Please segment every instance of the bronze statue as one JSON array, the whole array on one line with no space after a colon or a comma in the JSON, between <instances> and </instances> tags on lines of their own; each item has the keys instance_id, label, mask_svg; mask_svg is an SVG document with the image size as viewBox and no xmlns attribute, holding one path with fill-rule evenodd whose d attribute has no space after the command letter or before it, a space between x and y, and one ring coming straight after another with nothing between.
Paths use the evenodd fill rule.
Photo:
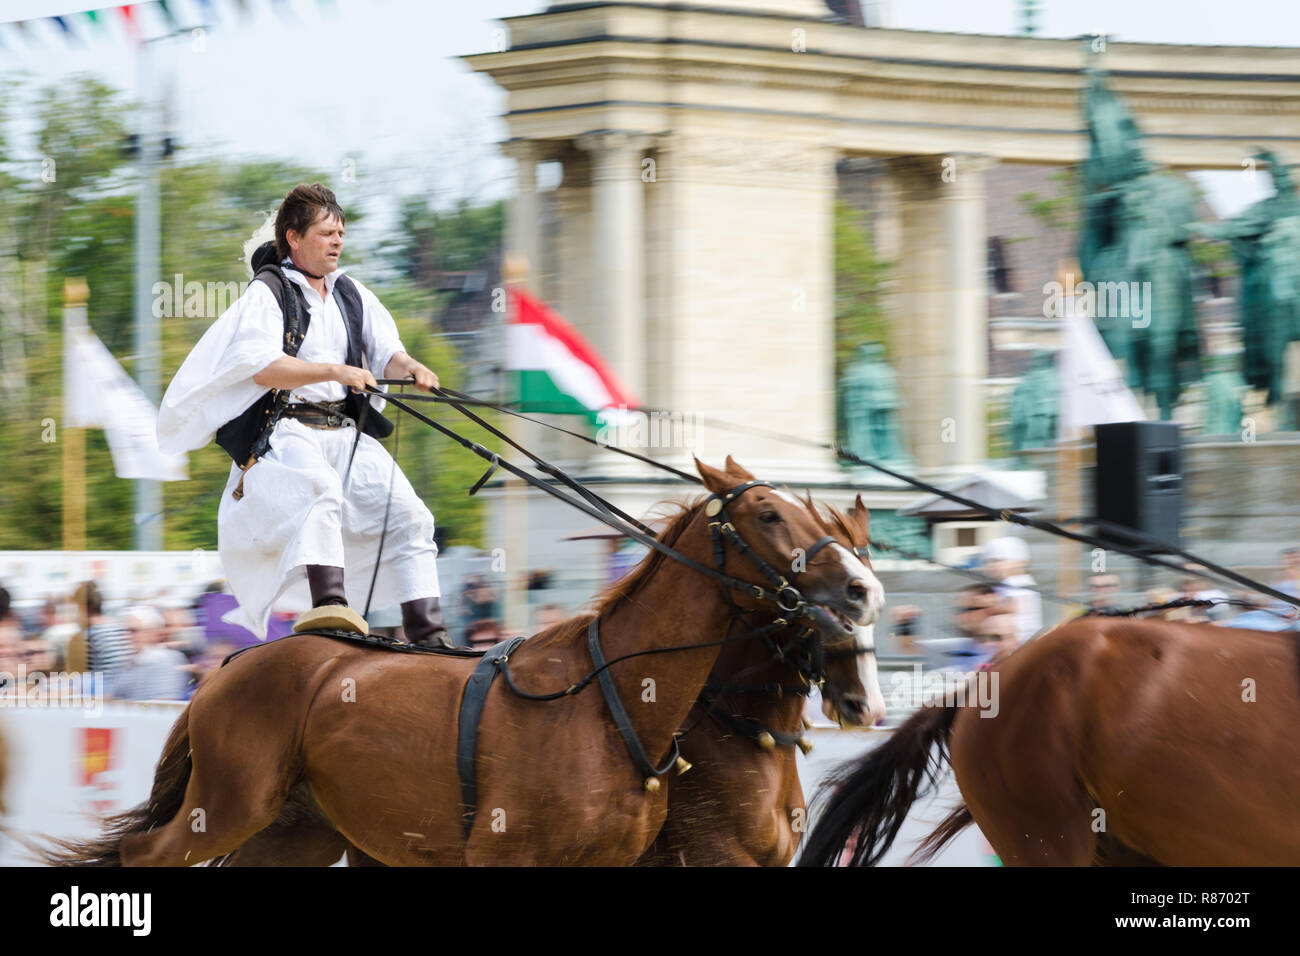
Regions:
<instances>
[{"instance_id":1,"label":"bronze statue","mask_svg":"<svg viewBox=\"0 0 1300 956\"><path fill-rule=\"evenodd\" d=\"M886 363L884 346L877 341L859 346L859 358L846 368L839 386L842 445L849 452L869 461L907 465L912 464L901 442L897 418L901 402L895 371Z\"/></svg>"},{"instance_id":2,"label":"bronze statue","mask_svg":"<svg viewBox=\"0 0 1300 956\"><path fill-rule=\"evenodd\" d=\"M1124 365L1129 386L1155 395L1163 419L1169 419L1183 386L1200 378L1200 348L1193 296L1193 265L1188 244L1195 220L1195 195L1183 180L1158 170L1141 154L1140 133L1126 108L1105 85L1105 72L1088 68L1089 84L1084 96L1084 113L1090 139L1090 154L1083 170L1085 222L1080 241L1079 260L1084 276L1096 288L1095 311L1098 328L1111 353Z\"/></svg>"},{"instance_id":3,"label":"bronze statue","mask_svg":"<svg viewBox=\"0 0 1300 956\"><path fill-rule=\"evenodd\" d=\"M1276 192L1224 222L1200 225L1199 232L1211 238L1229 240L1241 270L1241 319L1244 353L1244 379L1251 387L1267 389L1270 406L1283 400L1286 344L1300 337L1300 200L1286 168L1270 151L1260 150L1253 157L1268 165ZM1281 416L1281 427L1295 427L1289 403Z\"/></svg>"},{"instance_id":4,"label":"bronze statue","mask_svg":"<svg viewBox=\"0 0 1300 956\"><path fill-rule=\"evenodd\" d=\"M1043 349L1036 352L1020 382L1013 391L1010 404L1011 426L1011 443L1016 452L1053 445L1057 438L1057 419L1059 399L1059 386L1054 351Z\"/></svg>"}]
</instances>

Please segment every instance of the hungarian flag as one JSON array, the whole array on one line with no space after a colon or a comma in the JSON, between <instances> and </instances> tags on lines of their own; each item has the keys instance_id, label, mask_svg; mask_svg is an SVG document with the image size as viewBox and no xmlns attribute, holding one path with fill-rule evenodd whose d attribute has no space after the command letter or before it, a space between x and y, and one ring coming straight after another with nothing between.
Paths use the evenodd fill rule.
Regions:
<instances>
[{"instance_id":1,"label":"hungarian flag","mask_svg":"<svg viewBox=\"0 0 1300 956\"><path fill-rule=\"evenodd\" d=\"M506 345L506 368L516 373L518 406L521 411L583 415L595 426L621 423L640 403L627 389L593 347L564 319L544 304L524 292L511 288Z\"/></svg>"}]
</instances>

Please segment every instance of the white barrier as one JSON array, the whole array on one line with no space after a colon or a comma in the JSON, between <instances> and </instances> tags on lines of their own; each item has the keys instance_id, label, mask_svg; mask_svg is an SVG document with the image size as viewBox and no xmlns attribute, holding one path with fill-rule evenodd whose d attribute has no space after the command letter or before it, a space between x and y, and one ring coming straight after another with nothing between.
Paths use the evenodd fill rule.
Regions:
<instances>
[{"instance_id":1,"label":"white barrier","mask_svg":"<svg viewBox=\"0 0 1300 956\"><path fill-rule=\"evenodd\" d=\"M97 831L96 815L126 810L148 798L156 766L171 727L186 704L182 702L109 702L104 703L100 715L75 707L28 708L0 706L0 728L9 754L3 797L7 810L4 822L16 831L69 838L93 836ZM0 834L0 866L31 865L35 863L21 845Z\"/></svg>"},{"instance_id":2,"label":"white barrier","mask_svg":"<svg viewBox=\"0 0 1300 956\"><path fill-rule=\"evenodd\" d=\"M93 836L98 830L96 815L127 810L148 798L155 769L170 730L185 705L180 702L109 702L98 717L78 708L0 708L0 727L9 751L9 768L3 796L8 812L3 822L19 832L68 838ZM808 733L816 747L809 755L795 754L806 797L810 799L825 772L842 761L859 756L888 739L891 732L817 727ZM935 796L918 804L883 863L898 866L960 796L950 774L944 778ZM981 834L971 826L934 860L932 866L979 866L991 863ZM0 866L31 866L35 863L22 846L0 834Z\"/></svg>"}]
</instances>

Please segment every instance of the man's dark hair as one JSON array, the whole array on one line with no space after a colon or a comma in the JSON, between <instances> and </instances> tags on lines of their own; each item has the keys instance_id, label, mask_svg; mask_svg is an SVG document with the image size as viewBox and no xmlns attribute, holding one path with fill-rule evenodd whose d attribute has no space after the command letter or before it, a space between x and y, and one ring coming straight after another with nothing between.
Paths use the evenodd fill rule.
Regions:
<instances>
[{"instance_id":1,"label":"man's dark hair","mask_svg":"<svg viewBox=\"0 0 1300 956\"><path fill-rule=\"evenodd\" d=\"M9 616L11 607L11 596L7 589L0 587L0 621L4 620Z\"/></svg>"},{"instance_id":2,"label":"man's dark hair","mask_svg":"<svg viewBox=\"0 0 1300 956\"><path fill-rule=\"evenodd\" d=\"M337 218L341 224L345 222L344 214L333 192L322 183L298 184L284 197L277 214L275 224L275 239L277 252L281 259L289 256L291 251L287 238L287 231L291 229L304 236L311 224L320 218L332 216Z\"/></svg>"}]
</instances>

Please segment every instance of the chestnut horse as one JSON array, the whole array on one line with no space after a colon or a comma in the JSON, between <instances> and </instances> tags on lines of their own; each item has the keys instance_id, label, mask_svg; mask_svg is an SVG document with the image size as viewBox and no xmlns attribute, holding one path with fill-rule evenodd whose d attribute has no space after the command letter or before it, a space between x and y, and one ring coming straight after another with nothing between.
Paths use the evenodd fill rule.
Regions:
<instances>
[{"instance_id":1,"label":"chestnut horse","mask_svg":"<svg viewBox=\"0 0 1300 956\"><path fill-rule=\"evenodd\" d=\"M1294 820L1300 748L1294 728L1300 724L1300 671L1295 634L1228 629L1213 625L1086 616L1067 623L1026 644L995 667L997 710L968 706L924 707L867 757L845 766L825 787L829 795L804 848L799 865L835 865L849 845L852 865L875 864L889 847L914 801L935 776L947 750L964 800L921 845L917 858L926 859L974 821L1005 865L1118 865L1223 866L1300 864L1300 829Z\"/></svg>"},{"instance_id":2,"label":"chestnut horse","mask_svg":"<svg viewBox=\"0 0 1300 956\"><path fill-rule=\"evenodd\" d=\"M626 864L640 858L663 824L667 793L647 787L599 692L571 693L550 702L525 699L498 680L488 693L478 733L477 798L472 829L464 834L457 760L458 714L473 658L385 653L313 634L284 638L235 658L205 681L173 729L161 757L149 801L108 821L104 835L88 842L58 841L45 860L66 865L185 865L225 856L277 821L292 792L298 804L315 808L335 833L334 860L348 843L382 864ZM689 561L713 565L712 518L721 507L726 529L748 548L726 547L722 572L756 589L724 591L717 581L656 551L602 597L595 610L606 659L642 653L609 667L618 696L650 761L663 761L716 660L718 646L671 650L725 635L736 610L772 609L762 594L774 568L790 568L792 555L822 538L819 522L793 498L759 483L728 458L725 471L696 463L710 497L687 507L660 537ZM867 619L875 578L857 558L826 547L804 571L797 590L785 589L826 638L833 640ZM508 661L517 687L531 693L562 692L590 678L589 615L565 622L522 644Z\"/></svg>"},{"instance_id":3,"label":"chestnut horse","mask_svg":"<svg viewBox=\"0 0 1300 956\"><path fill-rule=\"evenodd\" d=\"M681 755L695 767L690 773L668 780L668 819L638 866L787 865L794 856L805 827L806 812L795 752L795 742L802 734L802 723L809 686L801 671L785 659L778 660L758 641L725 646L709 679L710 686L739 688L739 692L708 691L691 711L686 732L679 737ZM844 726L872 725L886 714L876 672L872 624L858 627L844 650L827 645L826 679L822 686L823 708ZM859 495L847 518L832 508L827 530L871 567L867 553L869 514ZM881 592L870 619L873 623L884 600ZM760 743L756 738L761 732L770 735Z\"/></svg>"},{"instance_id":4,"label":"chestnut horse","mask_svg":"<svg viewBox=\"0 0 1300 956\"><path fill-rule=\"evenodd\" d=\"M669 776L667 818L654 843L636 865L787 865L800 840L805 809L794 753L811 676L806 662L805 626L797 625L773 635L770 642L741 640L723 646L703 695L726 705L727 715L746 724L743 735L697 701L679 737L681 755L695 768L681 776ZM342 839L301 791L291 795L277 820L221 862L226 866L329 865L337 859ZM871 648L871 624L858 627L850 638L825 645L824 709L847 725L871 724L885 715ZM868 568L868 513L859 496L848 518L828 506L829 518L820 516L810 500L806 506L829 536L862 559ZM349 844L346 851L350 866L377 865L375 860ZM766 610L749 615L751 627L771 622L777 614ZM869 621L876 617L884 595L876 591L869 599ZM763 694L710 692L713 686L769 691ZM772 734L771 749L765 749L758 741L760 732Z\"/></svg>"}]
</instances>

